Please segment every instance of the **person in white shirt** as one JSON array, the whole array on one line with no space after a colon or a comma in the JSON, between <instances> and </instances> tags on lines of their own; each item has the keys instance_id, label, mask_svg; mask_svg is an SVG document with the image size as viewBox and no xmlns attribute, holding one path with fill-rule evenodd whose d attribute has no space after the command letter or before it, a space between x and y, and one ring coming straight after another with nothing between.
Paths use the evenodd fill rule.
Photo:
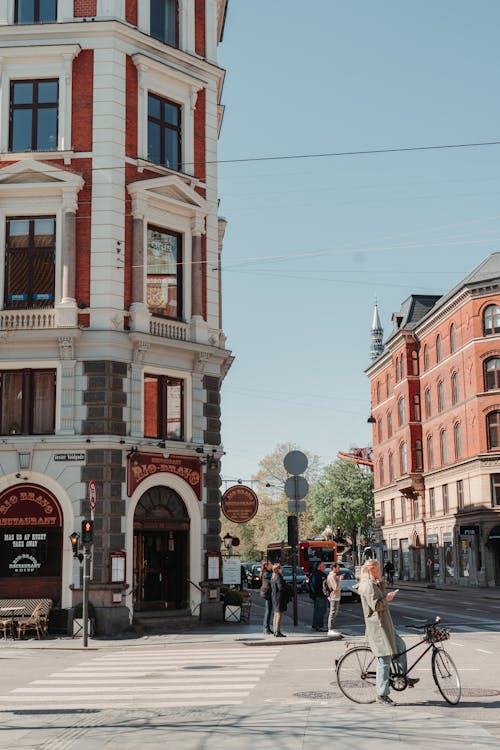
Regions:
<instances>
[{"instance_id":1,"label":"person in white shirt","mask_svg":"<svg viewBox=\"0 0 500 750\"><path fill-rule=\"evenodd\" d=\"M334 563L330 572L327 577L327 585L330 592L328 597L329 601L328 632L328 636L333 637L342 637L340 633L334 629L334 623L339 611L341 598L341 581L343 576L339 575L340 567L338 563Z\"/></svg>"}]
</instances>

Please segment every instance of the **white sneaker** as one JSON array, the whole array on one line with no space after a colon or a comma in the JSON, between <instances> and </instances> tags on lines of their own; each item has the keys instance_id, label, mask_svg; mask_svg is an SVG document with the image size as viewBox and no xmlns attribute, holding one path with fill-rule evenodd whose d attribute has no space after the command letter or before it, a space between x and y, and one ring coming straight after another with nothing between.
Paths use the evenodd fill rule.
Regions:
<instances>
[{"instance_id":1,"label":"white sneaker","mask_svg":"<svg viewBox=\"0 0 500 750\"><path fill-rule=\"evenodd\" d=\"M341 638L343 637L341 633L337 631L333 630L328 630L328 631L327 635L330 637L334 637Z\"/></svg>"}]
</instances>

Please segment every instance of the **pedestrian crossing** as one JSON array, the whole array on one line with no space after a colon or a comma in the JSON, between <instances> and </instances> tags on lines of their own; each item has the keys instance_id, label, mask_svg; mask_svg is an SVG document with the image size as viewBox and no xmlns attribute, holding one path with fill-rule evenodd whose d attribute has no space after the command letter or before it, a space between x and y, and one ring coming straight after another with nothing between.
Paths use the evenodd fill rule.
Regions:
<instances>
[{"instance_id":1,"label":"pedestrian crossing","mask_svg":"<svg viewBox=\"0 0 500 750\"><path fill-rule=\"evenodd\" d=\"M104 652L60 672L55 672L42 679L33 680L25 686L16 688L0 698L6 710L37 710L83 708L87 709L168 708L241 704L256 686L280 651L279 646L254 649L233 649L227 646L213 649L182 649L164 648Z\"/></svg>"}]
</instances>

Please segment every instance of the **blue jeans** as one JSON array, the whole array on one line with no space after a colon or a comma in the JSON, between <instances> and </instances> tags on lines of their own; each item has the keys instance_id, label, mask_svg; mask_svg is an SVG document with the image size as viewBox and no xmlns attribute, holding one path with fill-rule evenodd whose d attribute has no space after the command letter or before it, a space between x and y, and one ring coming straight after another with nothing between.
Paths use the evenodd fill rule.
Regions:
<instances>
[{"instance_id":1,"label":"blue jeans","mask_svg":"<svg viewBox=\"0 0 500 750\"><path fill-rule=\"evenodd\" d=\"M393 657L389 655L377 657L376 684L376 690L377 696L387 696L389 693L390 685L389 681L391 661ZM402 638L396 632L396 644L397 652L401 654L397 659L394 659L396 673L405 674L407 667L407 661L406 654L402 653L406 648L405 644Z\"/></svg>"},{"instance_id":2,"label":"blue jeans","mask_svg":"<svg viewBox=\"0 0 500 750\"><path fill-rule=\"evenodd\" d=\"M265 598L265 606L263 622L263 630L272 630L273 608L272 604L272 600Z\"/></svg>"},{"instance_id":3,"label":"blue jeans","mask_svg":"<svg viewBox=\"0 0 500 750\"><path fill-rule=\"evenodd\" d=\"M328 601L326 597L316 597L313 601L313 611L312 628L323 628L324 622Z\"/></svg>"}]
</instances>

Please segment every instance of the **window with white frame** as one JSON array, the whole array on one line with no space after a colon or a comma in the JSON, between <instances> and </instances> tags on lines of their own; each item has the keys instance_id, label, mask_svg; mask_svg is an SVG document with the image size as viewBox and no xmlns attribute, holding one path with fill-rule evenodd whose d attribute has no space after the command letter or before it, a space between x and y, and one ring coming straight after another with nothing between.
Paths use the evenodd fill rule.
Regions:
<instances>
[{"instance_id":1,"label":"window with white frame","mask_svg":"<svg viewBox=\"0 0 500 750\"><path fill-rule=\"evenodd\" d=\"M493 304L486 307L483 313L483 333L485 336L500 333L500 306Z\"/></svg>"},{"instance_id":2,"label":"window with white frame","mask_svg":"<svg viewBox=\"0 0 500 750\"><path fill-rule=\"evenodd\" d=\"M7 219L6 227L4 309L36 309L53 306L55 293L55 217L12 217Z\"/></svg>"},{"instance_id":3,"label":"window with white frame","mask_svg":"<svg viewBox=\"0 0 500 750\"><path fill-rule=\"evenodd\" d=\"M149 311L156 315L177 319L182 318L182 237L177 233L171 232L152 226L148 226L147 235L147 273L146 284L147 306Z\"/></svg>"},{"instance_id":4,"label":"window with white frame","mask_svg":"<svg viewBox=\"0 0 500 750\"><path fill-rule=\"evenodd\" d=\"M172 46L177 47L179 38L178 27L178 0L150 0L150 35L157 39Z\"/></svg>"},{"instance_id":5,"label":"window with white frame","mask_svg":"<svg viewBox=\"0 0 500 750\"><path fill-rule=\"evenodd\" d=\"M157 438L172 440L183 440L185 435L185 423L184 404L185 384L184 379L172 377L167 375L144 374L144 437Z\"/></svg>"},{"instance_id":6,"label":"window with white frame","mask_svg":"<svg viewBox=\"0 0 500 750\"><path fill-rule=\"evenodd\" d=\"M56 374L55 370L40 370L24 369L22 370L10 370L0 371L0 434L5 435L42 434L49 434L54 433L55 425L55 410Z\"/></svg>"},{"instance_id":7,"label":"window with white frame","mask_svg":"<svg viewBox=\"0 0 500 750\"><path fill-rule=\"evenodd\" d=\"M57 21L57 0L15 0L14 5L14 24L48 23Z\"/></svg>"},{"instance_id":8,"label":"window with white frame","mask_svg":"<svg viewBox=\"0 0 500 750\"><path fill-rule=\"evenodd\" d=\"M176 171L180 171L182 167L182 132L181 128L182 116L182 109L178 104L149 92L148 97L148 160Z\"/></svg>"},{"instance_id":9,"label":"window with white frame","mask_svg":"<svg viewBox=\"0 0 500 750\"><path fill-rule=\"evenodd\" d=\"M19 152L32 151L53 151L57 149L58 137L58 118L59 86L57 78L43 80L23 80L11 81L10 102L10 118L9 151Z\"/></svg>"}]
</instances>

